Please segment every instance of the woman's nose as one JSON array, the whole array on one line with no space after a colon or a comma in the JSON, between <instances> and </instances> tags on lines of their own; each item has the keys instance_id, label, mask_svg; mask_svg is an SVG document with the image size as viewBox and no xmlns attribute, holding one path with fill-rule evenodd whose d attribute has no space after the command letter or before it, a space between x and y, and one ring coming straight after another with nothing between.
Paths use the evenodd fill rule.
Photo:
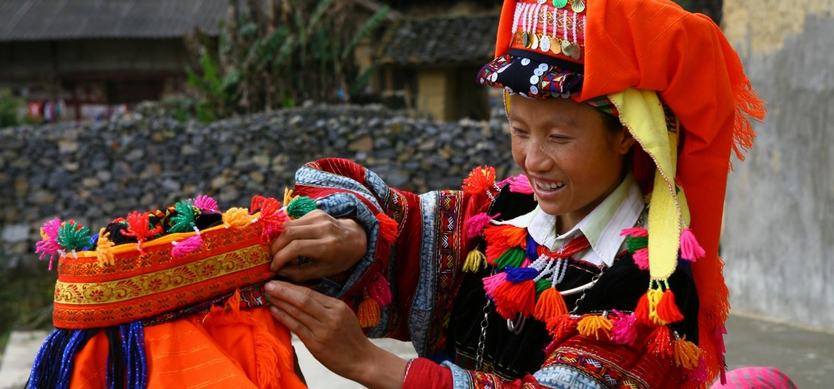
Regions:
<instances>
[{"instance_id":1,"label":"woman's nose","mask_svg":"<svg viewBox=\"0 0 834 389\"><path fill-rule=\"evenodd\" d=\"M542 148L538 142L530 142L527 148L525 159L525 167L528 172L538 172L540 173L549 171L552 167L553 160L550 157Z\"/></svg>"}]
</instances>

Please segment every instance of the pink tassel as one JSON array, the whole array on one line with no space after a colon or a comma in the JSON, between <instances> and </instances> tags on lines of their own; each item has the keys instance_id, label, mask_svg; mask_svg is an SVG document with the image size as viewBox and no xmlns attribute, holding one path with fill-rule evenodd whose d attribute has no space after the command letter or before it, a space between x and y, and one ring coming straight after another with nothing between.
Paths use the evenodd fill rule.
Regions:
<instances>
[{"instance_id":1,"label":"pink tassel","mask_svg":"<svg viewBox=\"0 0 834 389\"><path fill-rule=\"evenodd\" d=\"M527 176L522 174L520 175L512 176L505 179L498 183L498 187L503 187L508 184L512 193L528 194L533 194L533 191Z\"/></svg>"},{"instance_id":2,"label":"pink tassel","mask_svg":"<svg viewBox=\"0 0 834 389\"><path fill-rule=\"evenodd\" d=\"M205 195L199 195L193 200L193 205L198 208L204 213L219 213L219 207L217 201L213 198L209 196Z\"/></svg>"},{"instance_id":3,"label":"pink tassel","mask_svg":"<svg viewBox=\"0 0 834 389\"><path fill-rule=\"evenodd\" d=\"M649 266L648 248L643 248L636 251L633 255L633 260L640 270L648 270Z\"/></svg>"},{"instance_id":4,"label":"pink tassel","mask_svg":"<svg viewBox=\"0 0 834 389\"><path fill-rule=\"evenodd\" d=\"M202 245L202 238L200 234L197 234L184 240L179 242L172 242L172 246L171 253L174 258L178 259L184 256L192 253L198 250Z\"/></svg>"},{"instance_id":5,"label":"pink tassel","mask_svg":"<svg viewBox=\"0 0 834 389\"><path fill-rule=\"evenodd\" d=\"M465 225L465 230L467 234L467 239L472 239L482 234L484 229L491 221L500 216L500 213L490 216L486 213L480 213L473 216L466 220Z\"/></svg>"},{"instance_id":6,"label":"pink tassel","mask_svg":"<svg viewBox=\"0 0 834 389\"><path fill-rule=\"evenodd\" d=\"M681 232L680 243L681 258L688 261L693 262L705 255L705 251L701 245L698 242L693 232L688 228L686 228Z\"/></svg>"},{"instance_id":7,"label":"pink tassel","mask_svg":"<svg viewBox=\"0 0 834 389\"><path fill-rule=\"evenodd\" d=\"M381 275L377 275L375 279L368 286L367 290L369 296L373 299L381 306L386 306L392 302L392 295L390 290L390 286L387 280Z\"/></svg>"},{"instance_id":8,"label":"pink tassel","mask_svg":"<svg viewBox=\"0 0 834 389\"><path fill-rule=\"evenodd\" d=\"M705 360L703 356L701 356L698 365L695 369L689 370L685 370L684 374L687 381L696 383L697 384L703 384L707 382L708 377L708 373L706 368L706 364Z\"/></svg>"},{"instance_id":9,"label":"pink tassel","mask_svg":"<svg viewBox=\"0 0 834 389\"><path fill-rule=\"evenodd\" d=\"M47 256L49 259L48 271L53 270L54 259L60 255L61 248L57 241L58 233L63 222L58 218L54 218L44 223L41 229L41 234L42 240L37 242L35 252L39 255L39 259L42 260Z\"/></svg>"},{"instance_id":10,"label":"pink tassel","mask_svg":"<svg viewBox=\"0 0 834 389\"><path fill-rule=\"evenodd\" d=\"M627 315L617 312L617 319L614 323L611 333L612 334L611 339L617 344L633 346L637 338L637 318L632 314Z\"/></svg>"},{"instance_id":11,"label":"pink tassel","mask_svg":"<svg viewBox=\"0 0 834 389\"><path fill-rule=\"evenodd\" d=\"M486 294L491 298L494 298L494 294L496 289L502 284L506 281L506 272L501 272L492 276L484 277L482 280Z\"/></svg>"},{"instance_id":12,"label":"pink tassel","mask_svg":"<svg viewBox=\"0 0 834 389\"><path fill-rule=\"evenodd\" d=\"M641 237L648 237L648 231L646 228L640 227L634 227L630 228L626 228L622 230L621 229L620 236Z\"/></svg>"}]
</instances>

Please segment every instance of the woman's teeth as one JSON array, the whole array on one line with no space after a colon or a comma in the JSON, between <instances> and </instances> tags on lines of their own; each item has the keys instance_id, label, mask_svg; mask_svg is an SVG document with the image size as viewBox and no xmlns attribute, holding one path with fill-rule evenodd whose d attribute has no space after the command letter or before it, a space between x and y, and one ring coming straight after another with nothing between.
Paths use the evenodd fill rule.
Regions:
<instances>
[{"instance_id":1,"label":"woman's teeth","mask_svg":"<svg viewBox=\"0 0 834 389\"><path fill-rule=\"evenodd\" d=\"M542 191L553 191L558 190L564 187L566 185L562 182L550 183L545 183L536 181L536 188Z\"/></svg>"}]
</instances>

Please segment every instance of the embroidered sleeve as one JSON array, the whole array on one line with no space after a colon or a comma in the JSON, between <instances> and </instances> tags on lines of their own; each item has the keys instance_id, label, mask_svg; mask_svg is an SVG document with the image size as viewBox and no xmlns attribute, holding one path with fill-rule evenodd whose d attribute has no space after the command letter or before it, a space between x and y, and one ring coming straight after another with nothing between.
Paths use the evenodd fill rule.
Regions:
<instances>
[{"instance_id":1,"label":"embroidered sleeve","mask_svg":"<svg viewBox=\"0 0 834 389\"><path fill-rule=\"evenodd\" d=\"M342 277L342 282L323 280L318 287L324 292L341 298L356 308L361 324L370 336L384 336L411 340L420 355L425 355L444 348L445 327L448 323L454 297L461 280L461 271L468 243L463 231L463 220L469 215L481 212L490 205L490 196L482 194L471 195L464 191L436 191L418 195L388 187L382 179L373 172L351 161L343 159L322 159L307 164L296 173L295 194L309 196L316 200L319 208L335 217L351 217L362 225L368 235L368 252L348 274Z\"/></svg>"},{"instance_id":2,"label":"embroidered sleeve","mask_svg":"<svg viewBox=\"0 0 834 389\"><path fill-rule=\"evenodd\" d=\"M571 388L584 389L601 389L605 388L594 381L576 369L566 367L558 371L538 372L534 375L529 375L513 380L505 380L496 375L472 370L466 370L448 361L438 365L429 359L419 358L412 361L404 379L403 389L410 389L503 389Z\"/></svg>"}]
</instances>

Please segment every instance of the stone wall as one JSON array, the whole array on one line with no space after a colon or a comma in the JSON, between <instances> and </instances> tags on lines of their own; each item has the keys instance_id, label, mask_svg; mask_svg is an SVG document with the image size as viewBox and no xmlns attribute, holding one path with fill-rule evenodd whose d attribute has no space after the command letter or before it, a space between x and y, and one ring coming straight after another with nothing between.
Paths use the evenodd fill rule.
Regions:
<instances>
[{"instance_id":1,"label":"stone wall","mask_svg":"<svg viewBox=\"0 0 834 389\"><path fill-rule=\"evenodd\" d=\"M102 226L113 217L125 215L132 210L152 209L200 194L214 195L223 208L247 204L253 194L281 195L285 186L291 185L294 173L304 162L327 156L351 158L377 171L390 185L416 191L460 186L461 181L471 168L479 164L491 164L498 168L500 177L507 174L512 164L509 151L509 139L501 121L483 122L466 121L441 123L375 107L337 106L313 106L302 108L230 119L205 125L194 122L181 123L169 118L152 114L134 114L109 122L83 125L71 124L0 129L0 248L0 258L8 267L33 262L32 250L41 223L51 217L74 218L87 225Z\"/></svg>"},{"instance_id":2,"label":"stone wall","mask_svg":"<svg viewBox=\"0 0 834 389\"><path fill-rule=\"evenodd\" d=\"M758 139L746 162L735 162L729 182L724 235L722 245L727 264L725 270L734 310L768 317L834 332L834 189L834 72L834 53L831 49L831 38L834 34L834 2L827 0L802 0L791 2L775 0L725 0L724 19L726 35L739 51L753 84L768 103L769 113L765 123L757 127Z\"/></svg>"}]
</instances>

